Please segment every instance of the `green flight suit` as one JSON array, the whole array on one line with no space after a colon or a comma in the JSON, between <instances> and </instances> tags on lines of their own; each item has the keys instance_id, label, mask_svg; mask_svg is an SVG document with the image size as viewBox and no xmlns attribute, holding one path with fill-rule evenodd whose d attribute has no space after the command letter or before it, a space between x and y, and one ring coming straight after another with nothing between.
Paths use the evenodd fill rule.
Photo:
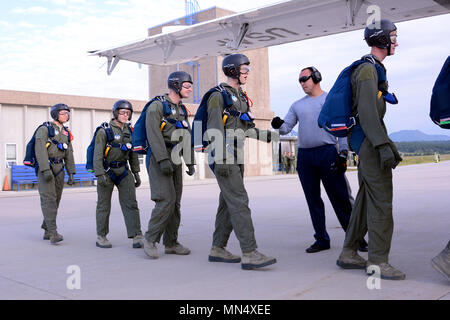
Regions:
<instances>
[{"instance_id":1,"label":"green flight suit","mask_svg":"<svg viewBox=\"0 0 450 320\"><path fill-rule=\"evenodd\" d=\"M70 133L64 127L61 129L54 123L52 123L55 133L54 137L50 139L48 134L48 130L46 126L42 126L37 130L35 138L35 153L39 166L37 170L38 184L38 190L40 195L41 207L44 218L41 228L51 233L57 231L56 218L58 209L64 185L64 179L65 177L64 166L69 174L75 174L75 165L72 145L70 142ZM44 178L42 172L49 169L53 171L54 177L51 181L47 182ZM68 145L66 150L60 150L55 142Z\"/></svg>"},{"instance_id":2,"label":"green flight suit","mask_svg":"<svg viewBox=\"0 0 450 320\"><path fill-rule=\"evenodd\" d=\"M296 159L295 155L291 155L289 158L289 173L295 173L296 167Z\"/></svg>"},{"instance_id":3,"label":"green flight suit","mask_svg":"<svg viewBox=\"0 0 450 320\"><path fill-rule=\"evenodd\" d=\"M219 247L226 247L230 234L234 230L236 236L240 243L240 246L243 253L249 253L257 248L256 240L254 234L254 229L251 217L251 211L248 205L249 199L245 188L243 179L244 175L243 152L245 136L258 139L267 142L267 131L256 129L254 123L241 120L239 117L229 115L224 127L223 120L224 104L222 96L220 92L213 92L209 98L207 110L208 114L207 129L219 130L224 138L224 158L220 159L216 154L214 161L216 163L225 163L228 168L228 176L224 177L215 172L216 179L220 188L219 204L216 216L212 245ZM249 106L240 87L238 91L224 82L220 85L225 88L233 97L234 104L229 108L240 112L245 112L249 111ZM233 130L242 129L244 132L250 129L250 134L236 138L232 136ZM226 160L231 156L232 161Z\"/></svg>"},{"instance_id":4,"label":"green flight suit","mask_svg":"<svg viewBox=\"0 0 450 320\"><path fill-rule=\"evenodd\" d=\"M108 144L105 129L100 129L97 133L95 141L93 164L95 176L107 175L107 185L103 186L97 183L97 191L98 197L96 211L96 217L97 235L102 236L106 236L109 232L109 220L111 208L111 199L113 190L115 184L111 178L110 173L119 179L123 175L124 177L117 186L120 204L124 218L127 231L127 237L132 238L138 235L142 234L141 229L139 209L136 198L136 193L135 180L132 173L138 173L140 170L138 155L131 151L125 151L118 147L109 147L109 144L116 144L125 145L131 142L131 132L127 124L122 129L116 123L114 119L109 122L114 134L114 140ZM120 163L120 167L113 167L105 170L104 163L104 159L110 164L115 164ZM109 151L105 159L105 150L109 148ZM125 177L125 171L128 171Z\"/></svg>"},{"instance_id":5,"label":"green flight suit","mask_svg":"<svg viewBox=\"0 0 450 320\"><path fill-rule=\"evenodd\" d=\"M282 158L282 173L287 173L288 171L288 159L287 155L283 155Z\"/></svg>"},{"instance_id":6,"label":"green flight suit","mask_svg":"<svg viewBox=\"0 0 450 320\"><path fill-rule=\"evenodd\" d=\"M171 114L165 115L162 101L155 101L150 104L146 113L146 130L148 142L151 149L150 159L146 158L151 191L151 198L155 203L148 225L148 229L145 235L146 241L160 243L161 236L163 236L163 244L167 247L171 247L177 245L178 234L181 218L180 207L183 185L183 171L180 157L175 160L172 156L172 151L178 155L181 154L186 164L194 164L194 152L191 146L191 127L181 106L181 101L177 104L173 103L167 93L164 99L169 103ZM171 175L165 175L160 168L159 162L166 159L169 159L174 170ZM177 128L176 124L166 121L164 126L161 131L162 119L171 119L182 122L185 121L186 128Z\"/></svg>"},{"instance_id":7,"label":"green flight suit","mask_svg":"<svg viewBox=\"0 0 450 320\"><path fill-rule=\"evenodd\" d=\"M385 144L390 144L392 151L397 152L396 146L389 138L383 120L386 110L386 102L378 93L378 76L374 65L369 62L359 65L353 72L351 78L353 97L352 114L358 113L361 126L365 134L365 138L360 148L358 169L359 189L352 212L343 247L358 250L359 241L368 231L369 243L368 247L369 251L368 255L370 263L388 263L388 257L390 249L393 231L392 201L393 197L392 168L382 169L378 147ZM384 68L383 64L375 56L375 61ZM382 84L387 91L387 83Z\"/></svg>"}]
</instances>

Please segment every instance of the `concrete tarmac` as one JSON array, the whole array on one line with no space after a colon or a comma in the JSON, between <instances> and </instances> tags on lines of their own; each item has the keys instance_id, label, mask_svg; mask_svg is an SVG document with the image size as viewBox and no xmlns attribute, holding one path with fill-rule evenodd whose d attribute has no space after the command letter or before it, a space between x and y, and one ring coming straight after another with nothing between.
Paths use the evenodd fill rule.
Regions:
<instances>
[{"instance_id":1,"label":"concrete tarmac","mask_svg":"<svg viewBox=\"0 0 450 320\"><path fill-rule=\"evenodd\" d=\"M444 248L450 238L450 161L401 167L394 170L394 199L393 208L395 224L389 263L407 273L404 281L371 280L363 270L343 270L335 265L342 247L344 235L323 188L322 193L326 208L328 232L331 238L331 249L310 255L304 251L314 242L312 225L304 195L297 175L288 175L246 178L245 182L249 197L258 248L262 253L276 257L278 262L272 266L252 271L243 271L239 264L212 263L207 260L211 244L218 201L219 189L215 180L192 181L185 184L182 201L182 224L179 231L179 241L193 252L187 256L165 255L163 245L159 245L160 259L149 260L142 249L132 249L132 240L127 238L116 190L113 195L109 239L114 247L110 249L101 249L95 246L96 235L95 212L97 195L95 187L68 188L64 190L57 221L59 231L64 237L64 241L55 246L42 239L43 232L40 228L42 217L38 191L0 192L0 299L191 299L195 300L280 299L358 299L381 300L411 299L450 300L450 283L430 265L430 260ZM144 185L136 191L141 214L142 231L145 233L154 203L150 199L149 187ZM238 241L232 232L227 249L236 254L241 254ZM347 173L355 198L358 188L357 171Z\"/></svg>"}]
</instances>

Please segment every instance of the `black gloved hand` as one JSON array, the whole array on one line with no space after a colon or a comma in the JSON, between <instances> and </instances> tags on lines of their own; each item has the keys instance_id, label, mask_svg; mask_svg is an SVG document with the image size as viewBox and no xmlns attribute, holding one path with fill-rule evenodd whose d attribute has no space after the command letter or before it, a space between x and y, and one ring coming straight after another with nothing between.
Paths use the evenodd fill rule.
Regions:
<instances>
[{"instance_id":1,"label":"black gloved hand","mask_svg":"<svg viewBox=\"0 0 450 320\"><path fill-rule=\"evenodd\" d=\"M392 168L395 169L398 164L403 160L399 153L397 149L394 144L394 146L391 146L391 148L393 151L395 159L395 162Z\"/></svg>"},{"instance_id":2,"label":"black gloved hand","mask_svg":"<svg viewBox=\"0 0 450 320\"><path fill-rule=\"evenodd\" d=\"M171 175L174 171L171 161L168 159L164 159L159 162L159 165L163 174L167 176Z\"/></svg>"},{"instance_id":3,"label":"black gloved hand","mask_svg":"<svg viewBox=\"0 0 450 320\"><path fill-rule=\"evenodd\" d=\"M68 179L67 184L71 186L74 185L75 181L74 183L74 174L70 173Z\"/></svg>"},{"instance_id":4,"label":"black gloved hand","mask_svg":"<svg viewBox=\"0 0 450 320\"><path fill-rule=\"evenodd\" d=\"M97 183L99 186L106 187L108 183L108 176L107 178L106 174L104 174L97 177Z\"/></svg>"},{"instance_id":5,"label":"black gloved hand","mask_svg":"<svg viewBox=\"0 0 450 320\"><path fill-rule=\"evenodd\" d=\"M193 164L189 164L191 165L187 165L188 171L185 172L190 176L194 175L195 171L195 168Z\"/></svg>"},{"instance_id":6,"label":"black gloved hand","mask_svg":"<svg viewBox=\"0 0 450 320\"><path fill-rule=\"evenodd\" d=\"M334 163L332 164L331 169L337 173L335 174L343 174L346 172L347 168L347 161L348 151L346 150L344 150L340 152L336 159Z\"/></svg>"},{"instance_id":7,"label":"black gloved hand","mask_svg":"<svg viewBox=\"0 0 450 320\"><path fill-rule=\"evenodd\" d=\"M228 165L224 164L215 164L214 170L219 176L226 177L229 175L229 170Z\"/></svg>"},{"instance_id":8,"label":"black gloved hand","mask_svg":"<svg viewBox=\"0 0 450 320\"><path fill-rule=\"evenodd\" d=\"M141 180L138 172L134 172L136 173L133 173L135 181L135 187L138 188L141 184Z\"/></svg>"},{"instance_id":9,"label":"black gloved hand","mask_svg":"<svg viewBox=\"0 0 450 320\"><path fill-rule=\"evenodd\" d=\"M43 176L46 182L50 182L54 177L53 173L51 169L47 169L47 170L42 171Z\"/></svg>"},{"instance_id":10,"label":"black gloved hand","mask_svg":"<svg viewBox=\"0 0 450 320\"><path fill-rule=\"evenodd\" d=\"M381 167L383 170L391 168L395 168L396 164L396 161L395 156L389 144L389 142L378 147L378 151L380 156Z\"/></svg>"},{"instance_id":11,"label":"black gloved hand","mask_svg":"<svg viewBox=\"0 0 450 320\"><path fill-rule=\"evenodd\" d=\"M271 122L271 126L275 129L279 129L282 125L284 122L285 121L281 119L281 118L277 116L278 117L274 117Z\"/></svg>"}]
</instances>

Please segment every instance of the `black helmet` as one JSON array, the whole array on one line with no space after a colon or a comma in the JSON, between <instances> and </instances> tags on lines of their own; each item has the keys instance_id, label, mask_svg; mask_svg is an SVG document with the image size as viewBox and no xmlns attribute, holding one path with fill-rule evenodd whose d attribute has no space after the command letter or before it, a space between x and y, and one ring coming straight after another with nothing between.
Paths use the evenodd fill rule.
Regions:
<instances>
[{"instance_id":1,"label":"black helmet","mask_svg":"<svg viewBox=\"0 0 450 320\"><path fill-rule=\"evenodd\" d=\"M380 21L375 21L371 24L366 27L364 33L364 38L369 46L374 46L383 49L388 48L388 54L390 54L390 50L391 42L389 34L393 31L397 30L396 25L389 20L385 19L381 19ZM377 28L376 23L379 22L380 28Z\"/></svg>"},{"instance_id":2,"label":"black helmet","mask_svg":"<svg viewBox=\"0 0 450 320\"><path fill-rule=\"evenodd\" d=\"M133 109L132 105L129 101L125 100L119 100L114 103L112 110L114 117L114 119L118 119L118 110L121 109L127 109L131 111L131 113L128 119L130 121L132 117Z\"/></svg>"},{"instance_id":3,"label":"black helmet","mask_svg":"<svg viewBox=\"0 0 450 320\"><path fill-rule=\"evenodd\" d=\"M179 94L181 90L183 82L190 82L192 85L193 83L191 76L186 72L182 71L177 71L172 73L171 73L168 78L168 88L173 90L177 93Z\"/></svg>"},{"instance_id":4,"label":"black helmet","mask_svg":"<svg viewBox=\"0 0 450 320\"><path fill-rule=\"evenodd\" d=\"M249 66L250 62L250 61L246 55L242 54L233 54L226 56L223 60L222 65L222 69L225 75L230 78L239 79L240 75L240 66L244 64Z\"/></svg>"},{"instance_id":5,"label":"black helmet","mask_svg":"<svg viewBox=\"0 0 450 320\"><path fill-rule=\"evenodd\" d=\"M58 120L59 112L61 110L66 110L70 112L70 108L65 104L63 103L59 103L52 106L50 112L51 116L54 120Z\"/></svg>"}]
</instances>

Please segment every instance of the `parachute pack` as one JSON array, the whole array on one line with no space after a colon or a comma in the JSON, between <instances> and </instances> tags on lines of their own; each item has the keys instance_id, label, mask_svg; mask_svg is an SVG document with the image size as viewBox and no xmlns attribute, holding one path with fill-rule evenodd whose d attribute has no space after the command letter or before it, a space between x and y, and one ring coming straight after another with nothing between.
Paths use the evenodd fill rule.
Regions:
<instances>
[{"instance_id":1,"label":"parachute pack","mask_svg":"<svg viewBox=\"0 0 450 320\"><path fill-rule=\"evenodd\" d=\"M58 142L52 138L56 135L55 130L51 122L45 122L38 126L29 142L27 143L25 156L23 162L24 165L36 168L40 167L39 166L35 152L35 141L36 141L35 137L38 130L43 126L47 127L48 131L48 135L49 141L46 145L47 149L50 145L50 143L54 143L60 150L67 150L68 146L67 144ZM69 136L69 143L74 139L70 131L67 127L63 126L64 129L68 132Z\"/></svg>"},{"instance_id":2,"label":"parachute pack","mask_svg":"<svg viewBox=\"0 0 450 320\"><path fill-rule=\"evenodd\" d=\"M90 172L94 172L93 167L93 161L95 144L96 136L98 132L101 128L105 130L107 142L108 144L114 141L114 133L111 127L108 122L104 122L99 126L97 127L95 131L92 139L87 149L86 164L86 169ZM106 149L105 152L106 154Z\"/></svg>"},{"instance_id":3,"label":"parachute pack","mask_svg":"<svg viewBox=\"0 0 450 320\"><path fill-rule=\"evenodd\" d=\"M194 117L194 124L192 130L191 142L193 147L195 151L200 152L204 152L209 144L209 139L204 139L204 135L207 130L207 119L208 121L207 106L208 100L212 93L216 92L220 92L224 103L223 124L225 125L226 121L229 116L239 117L243 121L252 122L254 118L251 112L244 112L244 113L233 110L230 109L234 102L232 97L230 93L224 88L221 85L211 88L203 97L200 104ZM249 99L244 93L244 97L248 104Z\"/></svg>"},{"instance_id":4,"label":"parachute pack","mask_svg":"<svg viewBox=\"0 0 450 320\"><path fill-rule=\"evenodd\" d=\"M352 133L350 143L352 150L359 154L360 147L365 137L365 135L358 120L358 115L352 116L352 97L351 76L353 71L361 64L365 62L371 62L375 67L377 72L379 89L378 95L383 97L385 101L391 104L397 104L398 101L395 95L386 91L382 85L386 80L386 73L383 67L377 64L371 55L367 55L354 62L340 73L336 81L327 96L325 102L319 115L318 122L319 127L323 128L331 134L337 137L346 137L352 128Z\"/></svg>"},{"instance_id":5,"label":"parachute pack","mask_svg":"<svg viewBox=\"0 0 450 320\"><path fill-rule=\"evenodd\" d=\"M446 60L442 69L439 74L438 78L437 78L433 88L430 106L430 117L433 122L441 127L441 128L450 129L450 55Z\"/></svg>"},{"instance_id":6,"label":"parachute pack","mask_svg":"<svg viewBox=\"0 0 450 320\"><path fill-rule=\"evenodd\" d=\"M155 101L160 101L163 105L163 118L160 125L161 132L165 126L168 122L175 125L177 129L178 128L188 128L187 118L188 116L187 110L183 104L181 104L182 111L184 112L185 120L183 121L178 121L174 119L167 118L168 116L173 114L169 103L164 96L156 96L148 102L144 107L134 127L132 135L132 150L139 154L146 154L149 159L151 152L151 147L148 142L146 130L146 113L149 106Z\"/></svg>"},{"instance_id":7,"label":"parachute pack","mask_svg":"<svg viewBox=\"0 0 450 320\"><path fill-rule=\"evenodd\" d=\"M386 81L386 73L382 66L376 64L374 59L371 55L367 55L362 58L354 62L340 73L336 81L327 96L319 116L318 121L319 127L323 128L331 134L337 137L346 137L350 129L358 124L357 116L351 116L352 99L351 76L352 72L361 64L365 62L370 62L375 66L378 76L379 90L385 101L392 104L397 104L398 101L394 94L388 93L383 87L379 86Z\"/></svg>"}]
</instances>

